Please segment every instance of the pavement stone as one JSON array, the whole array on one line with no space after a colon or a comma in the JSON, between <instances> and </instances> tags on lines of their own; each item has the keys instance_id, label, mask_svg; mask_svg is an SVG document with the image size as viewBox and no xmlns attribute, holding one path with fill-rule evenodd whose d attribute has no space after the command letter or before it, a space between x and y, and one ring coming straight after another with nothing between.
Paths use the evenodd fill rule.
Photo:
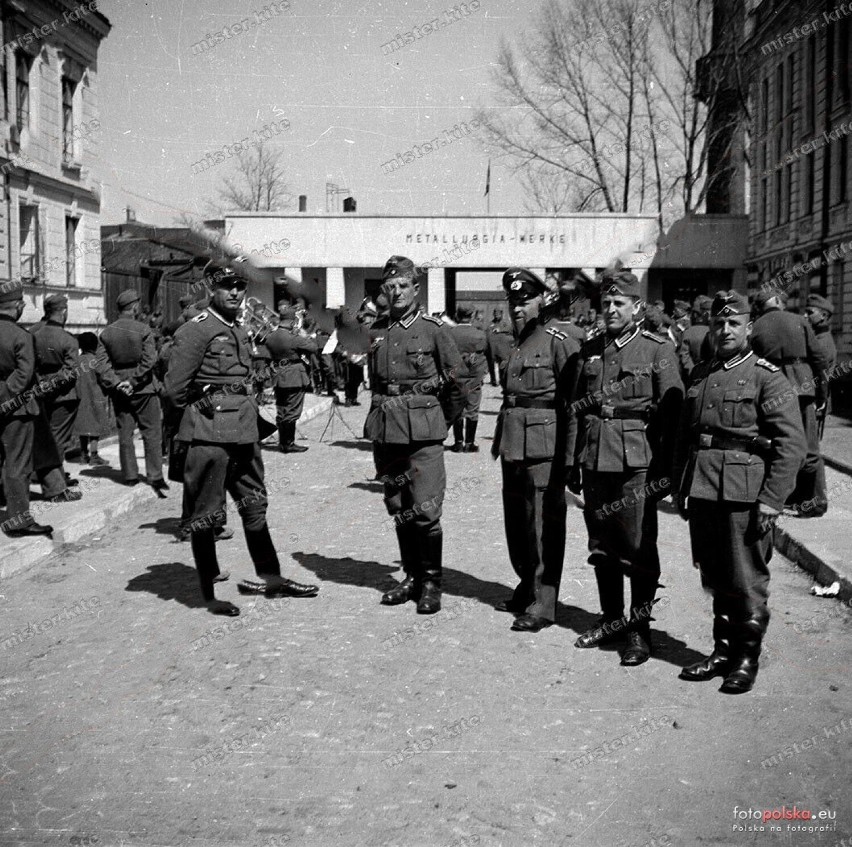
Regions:
<instances>
[{"instance_id":1,"label":"pavement stone","mask_svg":"<svg viewBox=\"0 0 852 847\"><path fill-rule=\"evenodd\" d=\"M79 479L83 499L73 503L52 504L40 500L40 491L33 489L32 507L36 520L54 526L53 538L11 539L0 533L0 580L41 562L64 545L81 541L120 520L135 508L158 497L150 487L141 483L133 488L123 485L119 467L117 436L102 441L99 447L99 454L109 463L108 467L93 468L70 462L66 464L66 470ZM299 426L303 426L331 408L331 398L307 394ZM135 442L140 472L144 472L144 452L138 433ZM170 496L179 500L181 488L180 484L170 483L172 490ZM6 514L0 511L0 522Z\"/></svg>"},{"instance_id":2,"label":"pavement stone","mask_svg":"<svg viewBox=\"0 0 852 847\"><path fill-rule=\"evenodd\" d=\"M301 455L263 451L271 495L270 526L286 574L322 585L315 599L278 601L239 597L235 582L253 574L241 536L217 546L221 561L234 575L216 591L243 608L237 619L214 618L202 608L189 545L176 540L178 497L148 500L98 535L63 547L45 562L0 584L2 678L0 682L0 844L174 847L201 845L388 847L567 847L695 847L706 844L834 847L852 832L849 608L808 594L807 576L780 555L772 561L771 621L756 690L740 698L718 694L718 681L693 685L676 680L679 667L710 651L710 603L691 564L686 526L666 503L660 511L660 547L665 587L656 615L653 659L639 668L622 668L615 649L575 650L573 641L599 611L581 514L569 509L565 569L556 626L536 634L510 632L511 617L494 609L514 585L503 534L498 466L488 454L497 405L496 392L487 387L479 454L446 454L449 498L445 508L445 610L433 617L417 616L412 605L382 608L378 598L400 575L394 532L382 526L386 516L368 442L357 439L366 409L338 409L321 444L322 415L303 427L309 450ZM736 831L735 810L793 808L832 813L831 831L762 833Z\"/></svg>"}]
</instances>

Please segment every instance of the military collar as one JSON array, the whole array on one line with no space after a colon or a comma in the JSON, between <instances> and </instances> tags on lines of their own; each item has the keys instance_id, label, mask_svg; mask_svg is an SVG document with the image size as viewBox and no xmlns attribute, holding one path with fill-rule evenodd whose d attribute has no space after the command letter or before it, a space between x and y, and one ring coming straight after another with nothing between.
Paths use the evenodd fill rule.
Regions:
<instances>
[{"instance_id":1,"label":"military collar","mask_svg":"<svg viewBox=\"0 0 852 847\"><path fill-rule=\"evenodd\" d=\"M619 349L623 347L628 343L633 340L640 331L640 327L637 325L633 325L633 331L628 335L622 334L614 339L614 343Z\"/></svg>"},{"instance_id":2,"label":"military collar","mask_svg":"<svg viewBox=\"0 0 852 847\"><path fill-rule=\"evenodd\" d=\"M396 323L407 329L411 326L420 315L420 309L415 309L408 317L400 320L391 320L388 327L393 327Z\"/></svg>"},{"instance_id":3,"label":"military collar","mask_svg":"<svg viewBox=\"0 0 852 847\"><path fill-rule=\"evenodd\" d=\"M10 315L4 314L0 314L0 320L6 320L15 323L17 323L17 319Z\"/></svg>"},{"instance_id":4,"label":"military collar","mask_svg":"<svg viewBox=\"0 0 852 847\"><path fill-rule=\"evenodd\" d=\"M232 322L227 321L222 315L217 312L213 306L209 306L206 310L208 313L230 328L234 329L237 325L236 321Z\"/></svg>"},{"instance_id":5,"label":"military collar","mask_svg":"<svg viewBox=\"0 0 852 847\"><path fill-rule=\"evenodd\" d=\"M749 349L742 353L737 355L726 361L721 363L724 369L729 370L741 364L753 355L753 351Z\"/></svg>"}]
</instances>

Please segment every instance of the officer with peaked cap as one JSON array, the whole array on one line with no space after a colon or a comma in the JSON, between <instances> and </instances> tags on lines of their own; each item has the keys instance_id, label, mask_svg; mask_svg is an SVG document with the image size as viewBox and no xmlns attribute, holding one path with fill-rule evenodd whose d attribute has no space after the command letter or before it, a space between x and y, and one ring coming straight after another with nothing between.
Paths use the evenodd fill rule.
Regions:
<instances>
[{"instance_id":1,"label":"officer with peaked cap","mask_svg":"<svg viewBox=\"0 0 852 847\"><path fill-rule=\"evenodd\" d=\"M644 663L651 653L650 619L661 570L657 545L657 502L668 494L675 429L683 392L673 345L637 326L643 303L638 279L627 270L613 273L602 281L601 309L606 329L581 347L579 384L572 408L578 418L572 491L585 493L584 515L589 537L589 564L594 568L603 616L596 625L578 638L574 646L586 648L619 640L627 632L628 643L621 660L625 666ZM624 577L629 577L631 590L630 615L624 620Z\"/></svg>"},{"instance_id":2,"label":"officer with peaked cap","mask_svg":"<svg viewBox=\"0 0 852 847\"><path fill-rule=\"evenodd\" d=\"M116 302L119 312L118 319L106 327L100 336L96 358L96 368L101 384L111 394L119 430L119 454L121 470L126 484L135 485L138 481L138 469L133 438L135 426L139 427L144 447L147 481L162 497L168 486L163 477L161 445L162 431L162 416L159 398L155 390L154 373L157 362L157 353L154 335L150 327L137 320L140 295L134 290L126 290L118 295Z\"/></svg>"},{"instance_id":3,"label":"officer with peaked cap","mask_svg":"<svg viewBox=\"0 0 852 847\"><path fill-rule=\"evenodd\" d=\"M24 311L23 287L19 281L0 280L0 459L3 486L7 503L7 517L2 526L3 532L12 537L52 534L52 527L36 523L29 509L30 478L33 468L34 422L39 413L39 406L34 398L35 374L35 353L33 336L17 324Z\"/></svg>"},{"instance_id":4,"label":"officer with peaked cap","mask_svg":"<svg viewBox=\"0 0 852 847\"><path fill-rule=\"evenodd\" d=\"M533 271L517 267L506 270L502 280L517 342L506 363L503 382L504 395L491 453L501 459L504 523L510 561L519 581L511 598L497 608L516 614L512 630L534 632L553 625L564 560L566 507L565 487L571 456L568 451L570 418L568 408L575 384L579 343L560 330L548 325L547 286Z\"/></svg>"},{"instance_id":5,"label":"officer with peaked cap","mask_svg":"<svg viewBox=\"0 0 852 847\"><path fill-rule=\"evenodd\" d=\"M710 328L716 357L698 364L691 374L679 428L673 473L681 516L689 521L693 563L700 570L702 585L713 595L713 653L706 659L682 670L681 679L702 682L721 674L725 679L720 691L735 694L750 691L756 678L762 641L769 620L768 589L774 525L795 482L796 473L805 454L806 442L795 394L778 367L757 356L748 346L752 325L747 298L732 291L718 291L712 303Z\"/></svg>"},{"instance_id":6,"label":"officer with peaked cap","mask_svg":"<svg viewBox=\"0 0 852 847\"><path fill-rule=\"evenodd\" d=\"M760 356L778 366L791 383L798 396L799 407L808 443L806 458L797 478L796 486L790 497L790 504L803 517L815 517L826 513L828 501L816 501L816 488L823 461L820 452L816 410L825 404L827 357L817 342L811 324L805 316L786 311L787 294L781 289L767 286L759 292L754 301L760 315L754 322L750 346Z\"/></svg>"},{"instance_id":7,"label":"officer with peaked cap","mask_svg":"<svg viewBox=\"0 0 852 847\"><path fill-rule=\"evenodd\" d=\"M391 256L382 270L382 291L388 299L388 312L375 320L369 330L369 364L372 394L371 407L365 422L364 436L372 441L377 477L383 480L385 506L394 523L405 579L381 597L384 605L394 605L416 600L418 614L433 614L441 609L443 530L440 521L446 485L443 445L448 430L439 394L456 387L456 380L468 371L446 324L422 311L418 302L419 284L414 263L407 257ZM460 392L449 395L447 419L453 420L460 412L463 401Z\"/></svg>"},{"instance_id":8,"label":"officer with peaked cap","mask_svg":"<svg viewBox=\"0 0 852 847\"><path fill-rule=\"evenodd\" d=\"M266 515L268 503L260 445L252 373L252 345L246 330L237 320L245 296L246 280L236 267L208 269L212 292L210 305L203 312L177 329L163 393L170 419L181 418L176 438L189 444L184 471L184 482L190 516L191 545L204 601L211 613L232 616L240 614L237 605L215 599L214 582L220 577L214 531L225 512L227 491L236 502L243 524L247 547L260 582L244 581L237 587L242 594L262 594L269 598L285 596L310 597L318 594L318 586L300 584L281 576L280 564L268 527Z\"/></svg>"}]
</instances>

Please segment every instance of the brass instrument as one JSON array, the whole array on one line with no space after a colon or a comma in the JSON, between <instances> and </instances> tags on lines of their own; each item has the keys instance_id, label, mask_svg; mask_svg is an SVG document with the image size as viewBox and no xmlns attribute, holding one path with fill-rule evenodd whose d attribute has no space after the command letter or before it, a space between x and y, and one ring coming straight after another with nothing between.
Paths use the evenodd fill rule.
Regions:
<instances>
[{"instance_id":1,"label":"brass instrument","mask_svg":"<svg viewBox=\"0 0 852 847\"><path fill-rule=\"evenodd\" d=\"M265 342L269 334L277 328L278 322L278 315L270 308L255 297L247 297L244 304L243 324L255 345L260 345Z\"/></svg>"}]
</instances>

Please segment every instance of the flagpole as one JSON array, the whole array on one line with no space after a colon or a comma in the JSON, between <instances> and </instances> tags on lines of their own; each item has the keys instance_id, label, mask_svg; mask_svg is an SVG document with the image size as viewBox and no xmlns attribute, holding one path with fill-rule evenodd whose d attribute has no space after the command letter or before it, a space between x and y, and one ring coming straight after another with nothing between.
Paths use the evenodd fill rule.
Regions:
<instances>
[{"instance_id":1,"label":"flagpole","mask_svg":"<svg viewBox=\"0 0 852 847\"><path fill-rule=\"evenodd\" d=\"M487 216L491 217L490 216L490 182L491 162L489 157L488 162L486 180L485 194L486 200Z\"/></svg>"}]
</instances>

